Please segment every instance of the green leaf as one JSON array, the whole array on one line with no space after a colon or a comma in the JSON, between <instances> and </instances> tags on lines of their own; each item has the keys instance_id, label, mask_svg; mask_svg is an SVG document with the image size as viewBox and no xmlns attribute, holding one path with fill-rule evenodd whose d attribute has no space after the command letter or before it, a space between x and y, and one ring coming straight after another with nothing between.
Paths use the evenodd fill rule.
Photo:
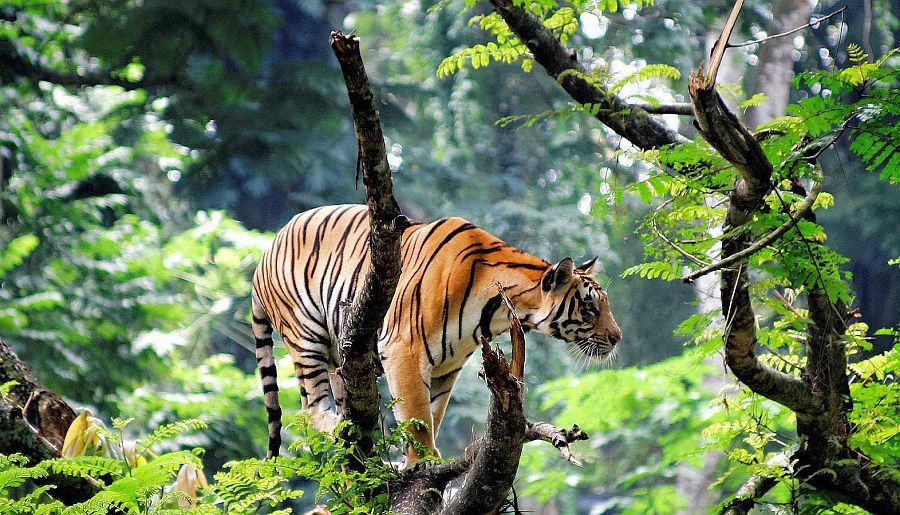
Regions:
<instances>
[{"instance_id":1,"label":"green leaf","mask_svg":"<svg viewBox=\"0 0 900 515\"><path fill-rule=\"evenodd\" d=\"M22 263L27 256L39 245L39 239L34 234L27 234L18 237L9 242L6 249L0 252L0 278L10 270Z\"/></svg>"}]
</instances>

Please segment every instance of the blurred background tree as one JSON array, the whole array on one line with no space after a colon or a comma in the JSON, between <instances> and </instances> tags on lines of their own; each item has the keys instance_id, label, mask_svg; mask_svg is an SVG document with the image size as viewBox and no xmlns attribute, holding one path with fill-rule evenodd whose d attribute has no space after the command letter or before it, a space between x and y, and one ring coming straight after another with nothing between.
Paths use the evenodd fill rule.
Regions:
<instances>
[{"instance_id":1,"label":"blurred background tree","mask_svg":"<svg viewBox=\"0 0 900 515\"><path fill-rule=\"evenodd\" d=\"M671 376L666 384L642 384L647 372L631 368L581 375L577 358L563 344L529 335L528 389L532 412L587 422L571 412L604 400L607 389L623 392L621 413L591 413L587 430L595 432L583 472L549 471L557 458L539 450L525 456L521 491L544 504L545 513L643 511L649 504L666 513L687 505L674 489L675 465L701 444L699 429L712 421L705 405L713 394L697 388L707 368L681 355L686 338L673 330L697 310L691 288L619 275L642 257L643 244L635 228L649 207L628 187L647 170L619 152L630 145L575 111L555 83L542 73L523 74L517 63L436 76L442 59L484 39L484 32L467 21L490 7L465 1L113 0L11 0L0 8L0 332L47 386L103 415L135 417L140 426L202 416L211 428L188 443L206 446L209 465L264 452L265 426L247 324L250 273L272 232L297 212L314 206L363 200L354 182L356 150L343 84L326 42L330 29L357 30L378 97L398 196L407 215L424 220L459 214L546 260L600 256L600 273L625 336L616 368L655 365ZM622 76L649 63L669 63L680 70L682 79L657 81L641 92L663 101L684 101L686 73L705 57L704 42L725 12L719 3L659 0L648 5L585 2L571 44ZM881 182L864 173L842 141L827 176L849 179L827 184L838 205L821 217L835 249L851 258L854 290L865 321L875 328L896 325L900 306L900 273L886 262L900 255L900 240L893 225L900 208L897 198L878 194ZM855 40L879 56L896 44L899 27L896 1L822 2L812 10L824 15L846 5L845 14L791 38L793 72L847 64L846 43ZM456 388L439 444L447 456L460 451L484 421L487 397L473 364ZM741 36L752 40L771 30L775 2L758 2L742 16ZM747 98L757 91L753 78L763 56L757 46L733 50ZM300 408L296 389L282 387L285 407ZM687 120L666 116L671 126L691 136ZM891 340L883 336L875 350L887 349ZM792 91L793 100L819 92ZM531 125L528 117L556 112ZM572 398L587 387L597 395ZM293 374L285 361L282 382Z\"/></svg>"}]
</instances>

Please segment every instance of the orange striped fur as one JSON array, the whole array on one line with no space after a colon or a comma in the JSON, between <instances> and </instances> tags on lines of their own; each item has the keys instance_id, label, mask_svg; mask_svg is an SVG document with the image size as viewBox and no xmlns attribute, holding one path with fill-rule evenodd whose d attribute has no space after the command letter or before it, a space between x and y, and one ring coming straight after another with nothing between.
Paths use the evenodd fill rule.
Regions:
<instances>
[{"instance_id":1,"label":"orange striped fur","mask_svg":"<svg viewBox=\"0 0 900 515\"><path fill-rule=\"evenodd\" d=\"M459 371L476 348L478 337L492 338L508 330L510 313L501 301L496 283L505 289L526 329L534 329L576 344L583 352L600 360L608 357L621 337L605 293L591 277L594 260L576 268L568 257L553 266L506 243L463 219L454 216L427 224L415 223L405 231L402 241L402 271L394 297L379 335L378 351L392 396L401 400L393 405L397 419L421 418L428 427L414 434L420 442L437 453L434 442ZM343 310L362 285L369 266L369 226L366 205L343 205L318 208L296 215L278 234L258 265L253 281L253 328L269 423L269 456L279 454L281 418L272 348L272 326L280 333L293 360L300 384L303 410L311 414L316 428L329 432L340 419L344 388L336 369L340 359L338 345ZM412 450L406 459L409 466L419 459Z\"/></svg>"}]
</instances>

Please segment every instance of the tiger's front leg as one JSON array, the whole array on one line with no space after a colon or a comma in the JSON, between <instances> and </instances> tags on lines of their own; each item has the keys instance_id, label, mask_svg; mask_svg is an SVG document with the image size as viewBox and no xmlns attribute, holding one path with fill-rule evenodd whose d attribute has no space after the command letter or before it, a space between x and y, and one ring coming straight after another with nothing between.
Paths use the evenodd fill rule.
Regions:
<instances>
[{"instance_id":1,"label":"tiger's front leg","mask_svg":"<svg viewBox=\"0 0 900 515\"><path fill-rule=\"evenodd\" d=\"M414 438L432 452L436 456L441 456L435 445L430 394L430 373L424 374L416 356L406 356L402 359L397 355L385 358L385 374L392 397L399 400L394 404L394 413L398 421L407 420L414 418L421 420L427 425L424 429L411 428L411 432ZM405 468L410 468L417 464L421 456L411 445L407 450Z\"/></svg>"}]
</instances>

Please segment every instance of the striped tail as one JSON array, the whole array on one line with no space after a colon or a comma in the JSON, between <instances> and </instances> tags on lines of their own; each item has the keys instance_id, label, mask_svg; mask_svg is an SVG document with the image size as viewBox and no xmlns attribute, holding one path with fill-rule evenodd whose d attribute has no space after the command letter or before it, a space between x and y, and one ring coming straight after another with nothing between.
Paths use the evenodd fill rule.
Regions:
<instances>
[{"instance_id":1,"label":"striped tail","mask_svg":"<svg viewBox=\"0 0 900 515\"><path fill-rule=\"evenodd\" d=\"M261 379L268 422L268 434L269 438L267 454L267 458L278 457L281 443L282 411L280 407L278 394L277 375L273 352L272 325L254 291L252 298L252 329L256 344L256 357Z\"/></svg>"}]
</instances>

